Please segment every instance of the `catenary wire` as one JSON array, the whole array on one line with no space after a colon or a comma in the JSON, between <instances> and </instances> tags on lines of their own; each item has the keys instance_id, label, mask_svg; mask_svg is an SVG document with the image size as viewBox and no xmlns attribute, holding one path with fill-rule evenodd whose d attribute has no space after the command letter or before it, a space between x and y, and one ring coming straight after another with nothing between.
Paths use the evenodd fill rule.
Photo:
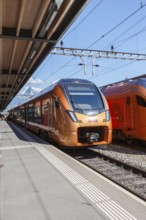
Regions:
<instances>
[{"instance_id":1,"label":"catenary wire","mask_svg":"<svg viewBox=\"0 0 146 220\"><path fill-rule=\"evenodd\" d=\"M130 18L138 12L144 7L146 6L146 4L142 5L141 6L141 7L135 11L122 21L107 32L99 38L89 46L87 47L89 48L94 45L109 34L110 33L115 30L115 29L121 25ZM76 27L63 38L65 38L76 29L79 25L83 23L83 22L97 7L98 6L102 3L103 0L101 1L88 13ZM67 65L71 63L75 58L75 57L73 58L69 61L60 67L55 71L50 74L50 75L45 78L46 81L47 79L55 74L61 70ZM48 63L46 62L44 66Z\"/></svg>"},{"instance_id":2,"label":"catenary wire","mask_svg":"<svg viewBox=\"0 0 146 220\"><path fill-rule=\"evenodd\" d=\"M108 31L103 35L91 44L87 49L88 49L97 43L109 34L121 25L125 22L130 18L133 16L142 9L146 6L146 4L142 5L141 6L141 7L135 11L123 20L118 24Z\"/></svg>"},{"instance_id":3,"label":"catenary wire","mask_svg":"<svg viewBox=\"0 0 146 220\"><path fill-rule=\"evenodd\" d=\"M142 6L139 8L123 20L118 24L111 29L107 32L103 36L99 38L89 46L88 45L87 49L94 45L99 41L105 37L110 33L113 31L129 19L142 9L146 6L146 4L142 4L144 5L140 5ZM49 75L53 75L58 72L62 69L62 65L57 71L53 72L54 73ZM68 62L63 65L64 67L68 64L74 60L74 58L72 59ZM47 80L49 77L51 76L47 77Z\"/></svg>"},{"instance_id":4,"label":"catenary wire","mask_svg":"<svg viewBox=\"0 0 146 220\"><path fill-rule=\"evenodd\" d=\"M98 3L97 2L97 6L96 4L95 7L82 19L70 32L65 35L62 39L63 40L67 37L81 25L89 16L90 15L91 15L96 8L104 1L102 0Z\"/></svg>"}]
</instances>

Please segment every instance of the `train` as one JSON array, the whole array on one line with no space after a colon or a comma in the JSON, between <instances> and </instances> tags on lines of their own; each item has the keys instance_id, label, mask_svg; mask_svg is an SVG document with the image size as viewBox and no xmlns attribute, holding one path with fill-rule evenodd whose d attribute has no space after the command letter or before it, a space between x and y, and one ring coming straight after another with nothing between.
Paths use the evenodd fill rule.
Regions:
<instances>
[{"instance_id":1,"label":"train","mask_svg":"<svg viewBox=\"0 0 146 220\"><path fill-rule=\"evenodd\" d=\"M136 143L136 141L140 142L144 144L146 143L146 78L137 78L139 79L127 80L126 80L122 82L107 86L101 88L101 90L106 98L109 105L112 120L113 136L113 140L127 141L127 143L131 144L135 141Z\"/></svg>"},{"instance_id":2,"label":"train","mask_svg":"<svg viewBox=\"0 0 146 220\"><path fill-rule=\"evenodd\" d=\"M111 143L112 139L112 126L109 108L107 101L98 87L90 81L82 79L73 79L67 78L58 80L51 85L46 88L30 99L26 102L10 110L9 111L9 119L10 119L46 139L53 141L61 146L76 147L87 147L98 145Z\"/></svg>"}]
</instances>

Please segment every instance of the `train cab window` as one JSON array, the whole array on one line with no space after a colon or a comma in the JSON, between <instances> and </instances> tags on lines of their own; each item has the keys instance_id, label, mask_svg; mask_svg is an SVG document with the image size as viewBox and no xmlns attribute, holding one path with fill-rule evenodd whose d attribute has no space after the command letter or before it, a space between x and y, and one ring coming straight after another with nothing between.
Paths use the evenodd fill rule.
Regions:
<instances>
[{"instance_id":1,"label":"train cab window","mask_svg":"<svg viewBox=\"0 0 146 220\"><path fill-rule=\"evenodd\" d=\"M103 102L100 94L97 88L92 84L78 84L72 83L74 84L68 84L66 85L70 98L70 100L76 112L77 112L89 115L93 115L98 114L98 113L103 111L104 107L104 103Z\"/></svg>"},{"instance_id":2,"label":"train cab window","mask_svg":"<svg viewBox=\"0 0 146 220\"><path fill-rule=\"evenodd\" d=\"M129 105L130 105L130 97L126 97L126 104Z\"/></svg>"},{"instance_id":3,"label":"train cab window","mask_svg":"<svg viewBox=\"0 0 146 220\"><path fill-rule=\"evenodd\" d=\"M145 99L140 96L136 95L136 97L138 105L140 105L144 107L146 107L146 99Z\"/></svg>"}]
</instances>

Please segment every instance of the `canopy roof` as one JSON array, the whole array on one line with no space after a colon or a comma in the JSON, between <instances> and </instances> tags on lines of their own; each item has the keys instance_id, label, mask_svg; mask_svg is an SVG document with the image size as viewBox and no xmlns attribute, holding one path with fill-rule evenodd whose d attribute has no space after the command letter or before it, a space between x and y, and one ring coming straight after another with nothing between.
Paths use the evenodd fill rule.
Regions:
<instances>
[{"instance_id":1,"label":"canopy roof","mask_svg":"<svg viewBox=\"0 0 146 220\"><path fill-rule=\"evenodd\" d=\"M27 81L32 75L37 68L54 47L65 31L73 21L86 3L89 1L87 0L19 0L0 0L0 110L5 109L9 103Z\"/></svg>"}]
</instances>

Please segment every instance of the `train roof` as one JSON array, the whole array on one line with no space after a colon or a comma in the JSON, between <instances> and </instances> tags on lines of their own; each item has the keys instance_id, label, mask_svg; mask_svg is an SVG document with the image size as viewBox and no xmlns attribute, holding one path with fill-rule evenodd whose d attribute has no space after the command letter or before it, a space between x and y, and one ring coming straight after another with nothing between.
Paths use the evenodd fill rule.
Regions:
<instances>
[{"instance_id":1,"label":"train roof","mask_svg":"<svg viewBox=\"0 0 146 220\"><path fill-rule=\"evenodd\" d=\"M38 93L30 98L29 100L24 102L25 103L22 103L19 105L14 108L16 108L24 104L29 103L29 102L34 100L38 98L39 97L40 97L53 90L55 86L59 85L63 85L65 83L78 83L89 84L93 84L92 82L85 79L73 78L66 78L62 79L59 79L55 81L50 85L42 90Z\"/></svg>"},{"instance_id":2,"label":"train roof","mask_svg":"<svg viewBox=\"0 0 146 220\"><path fill-rule=\"evenodd\" d=\"M52 91L56 85L63 85L65 83L89 83L87 84L91 83L93 83L87 80L75 78L64 78L66 79L61 79L57 80L47 87L39 92L38 94L32 97L32 99L34 99L45 94L46 93Z\"/></svg>"},{"instance_id":3,"label":"train roof","mask_svg":"<svg viewBox=\"0 0 146 220\"><path fill-rule=\"evenodd\" d=\"M146 78L140 78L136 80L134 80L135 82L135 84L142 86L145 88L146 88Z\"/></svg>"},{"instance_id":4,"label":"train roof","mask_svg":"<svg viewBox=\"0 0 146 220\"><path fill-rule=\"evenodd\" d=\"M104 94L108 96L109 95L114 94L118 94L119 92L122 93L126 92L134 88L136 85L141 86L145 88L146 88L146 78L141 78L137 79L131 80L126 80L122 82L117 83L109 85L104 87L104 85L101 89L101 90Z\"/></svg>"},{"instance_id":5,"label":"train roof","mask_svg":"<svg viewBox=\"0 0 146 220\"><path fill-rule=\"evenodd\" d=\"M63 78L65 79L61 79L57 82L60 83L93 83L90 81L85 79L73 78Z\"/></svg>"}]
</instances>

